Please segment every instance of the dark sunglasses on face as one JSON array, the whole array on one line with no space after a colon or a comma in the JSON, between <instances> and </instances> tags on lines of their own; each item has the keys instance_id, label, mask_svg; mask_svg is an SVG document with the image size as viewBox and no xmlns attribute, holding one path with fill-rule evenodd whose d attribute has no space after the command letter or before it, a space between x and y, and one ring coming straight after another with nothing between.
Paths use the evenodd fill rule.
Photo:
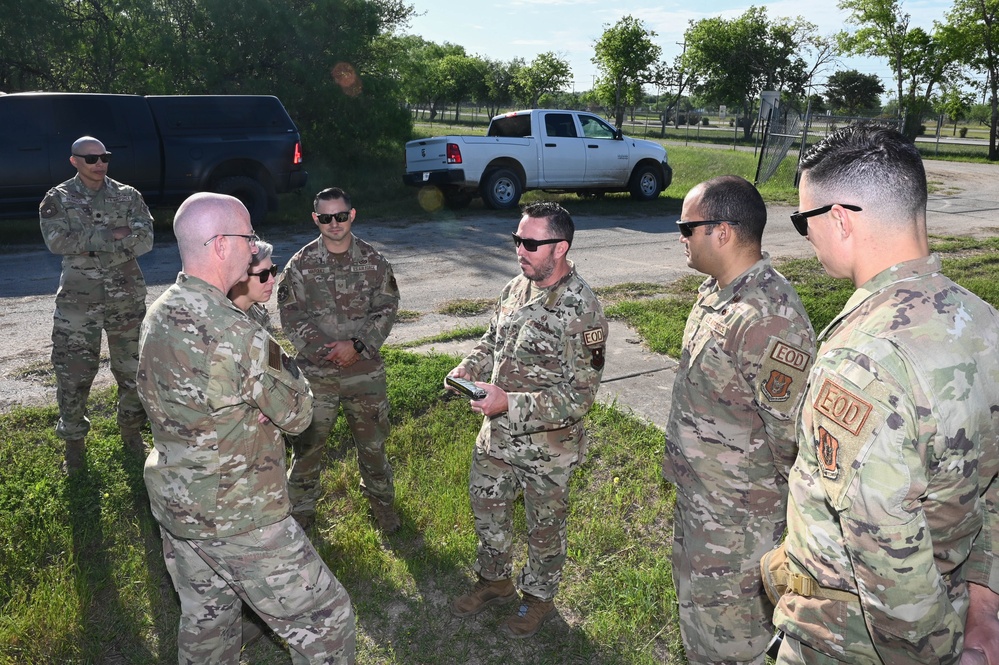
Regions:
<instances>
[{"instance_id":1,"label":"dark sunglasses on face","mask_svg":"<svg viewBox=\"0 0 999 665\"><path fill-rule=\"evenodd\" d=\"M855 212L859 212L863 210L859 206L848 204L831 204L803 212L796 211L790 215L791 221L798 233L802 236L807 236L808 232L808 218L820 215L830 211L834 206L838 205L843 208Z\"/></svg>"},{"instance_id":2,"label":"dark sunglasses on face","mask_svg":"<svg viewBox=\"0 0 999 665\"><path fill-rule=\"evenodd\" d=\"M540 246L545 245L558 243L567 240L560 238L538 240L527 238L523 238L514 233L512 236L516 247L523 246L527 252L536 252Z\"/></svg>"},{"instance_id":3,"label":"dark sunglasses on face","mask_svg":"<svg viewBox=\"0 0 999 665\"><path fill-rule=\"evenodd\" d=\"M342 211L344 212L332 213L316 213L318 221L323 225L330 224L334 219L337 223L344 224L350 219L350 211Z\"/></svg>"},{"instance_id":4,"label":"dark sunglasses on face","mask_svg":"<svg viewBox=\"0 0 999 665\"><path fill-rule=\"evenodd\" d=\"M90 154L86 155L74 154L73 156L84 160L87 164L91 165L96 164L98 160L104 163L108 163L111 158L111 152L106 152L102 154Z\"/></svg>"},{"instance_id":5,"label":"dark sunglasses on face","mask_svg":"<svg viewBox=\"0 0 999 665\"><path fill-rule=\"evenodd\" d=\"M727 223L731 225L740 225L740 221L724 220L713 220L691 221L680 220L676 222L681 235L688 238L692 236L694 228L701 226L712 225Z\"/></svg>"},{"instance_id":6,"label":"dark sunglasses on face","mask_svg":"<svg viewBox=\"0 0 999 665\"><path fill-rule=\"evenodd\" d=\"M278 265L273 265L269 268L258 272L248 272L248 276L253 277L258 277L261 283L266 283L269 278L275 277L279 270Z\"/></svg>"}]
</instances>

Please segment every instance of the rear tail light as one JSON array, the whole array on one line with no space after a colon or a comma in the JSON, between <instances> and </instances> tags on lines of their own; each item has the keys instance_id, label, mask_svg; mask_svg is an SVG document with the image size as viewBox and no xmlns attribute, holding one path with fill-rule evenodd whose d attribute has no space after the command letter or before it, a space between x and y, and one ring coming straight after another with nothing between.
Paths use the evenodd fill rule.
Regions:
<instances>
[{"instance_id":1,"label":"rear tail light","mask_svg":"<svg viewBox=\"0 0 999 665\"><path fill-rule=\"evenodd\" d=\"M453 143L448 143L446 146L446 151L447 163L452 164L462 164L462 158L459 146Z\"/></svg>"},{"instance_id":2,"label":"rear tail light","mask_svg":"<svg viewBox=\"0 0 999 665\"><path fill-rule=\"evenodd\" d=\"M296 142L294 150L293 159L293 165L297 165L302 164L303 160L303 156L300 142Z\"/></svg>"}]
</instances>

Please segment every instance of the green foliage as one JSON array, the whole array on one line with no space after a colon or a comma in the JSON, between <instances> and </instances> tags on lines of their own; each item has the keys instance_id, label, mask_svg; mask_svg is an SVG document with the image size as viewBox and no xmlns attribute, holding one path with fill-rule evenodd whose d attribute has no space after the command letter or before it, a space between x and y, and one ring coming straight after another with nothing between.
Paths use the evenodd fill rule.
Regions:
<instances>
[{"instance_id":1,"label":"green foliage","mask_svg":"<svg viewBox=\"0 0 999 665\"><path fill-rule=\"evenodd\" d=\"M799 20L792 22L785 19L770 20L764 7L751 7L740 17L733 19L714 17L695 21L685 32L686 49L683 58L684 67L699 79L694 91L716 103L742 108L744 115L748 116L755 100L763 90L781 90L799 96L803 95L808 76L805 62L798 54L798 47L815 28L812 24ZM751 128L747 126L746 136L750 135Z\"/></svg>"},{"instance_id":2,"label":"green foliage","mask_svg":"<svg viewBox=\"0 0 999 665\"><path fill-rule=\"evenodd\" d=\"M538 108L538 102L543 94L557 92L563 89L571 83L571 69L567 61L552 52L546 52L538 55L529 65L519 68L514 75L514 81L527 108Z\"/></svg>"},{"instance_id":3,"label":"green foliage","mask_svg":"<svg viewBox=\"0 0 999 665\"><path fill-rule=\"evenodd\" d=\"M854 69L834 72L827 81L826 98L831 109L836 113L850 115L856 115L859 111L876 109L880 107L880 96L885 90L879 78L873 74L864 74Z\"/></svg>"},{"instance_id":4,"label":"green foliage","mask_svg":"<svg viewBox=\"0 0 999 665\"><path fill-rule=\"evenodd\" d=\"M614 110L616 128L622 128L625 106L640 98L640 89L642 84L654 82L661 77L657 65L662 49L652 41L656 35L654 31L646 29L640 20L628 15L606 29L595 44L593 62L601 73L598 93Z\"/></svg>"}]
</instances>

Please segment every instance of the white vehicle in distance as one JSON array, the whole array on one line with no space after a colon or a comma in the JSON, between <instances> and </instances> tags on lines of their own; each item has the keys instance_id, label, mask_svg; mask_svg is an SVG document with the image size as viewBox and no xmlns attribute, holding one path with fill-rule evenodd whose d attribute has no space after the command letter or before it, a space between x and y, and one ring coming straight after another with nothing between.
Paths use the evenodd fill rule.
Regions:
<instances>
[{"instance_id":1,"label":"white vehicle in distance","mask_svg":"<svg viewBox=\"0 0 999 665\"><path fill-rule=\"evenodd\" d=\"M637 200L654 200L671 184L672 174L665 148L656 142L627 137L604 120L589 112L534 109L513 112L492 117L486 136L449 135L411 141L405 145L406 169L403 179L408 186L439 189L445 202L452 208L465 208L476 196L481 196L486 206L493 209L516 208L524 191L535 190L574 192L582 196L627 191Z\"/></svg>"}]
</instances>

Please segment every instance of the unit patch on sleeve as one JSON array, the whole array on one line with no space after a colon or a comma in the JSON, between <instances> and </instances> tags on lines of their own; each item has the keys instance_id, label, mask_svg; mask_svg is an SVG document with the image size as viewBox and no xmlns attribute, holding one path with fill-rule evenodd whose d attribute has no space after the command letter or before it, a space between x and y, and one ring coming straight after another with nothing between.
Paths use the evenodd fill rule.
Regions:
<instances>
[{"instance_id":1,"label":"unit patch on sleeve","mask_svg":"<svg viewBox=\"0 0 999 665\"><path fill-rule=\"evenodd\" d=\"M780 413L789 414L796 408L804 389L811 358L809 353L798 348L775 336L771 340L765 353L758 377L758 399Z\"/></svg>"},{"instance_id":2,"label":"unit patch on sleeve","mask_svg":"<svg viewBox=\"0 0 999 665\"><path fill-rule=\"evenodd\" d=\"M599 327L583 331L582 336L584 346L591 351L591 364L593 368L599 370L603 368L605 364L605 355L604 350L605 338L602 328Z\"/></svg>"}]
</instances>

